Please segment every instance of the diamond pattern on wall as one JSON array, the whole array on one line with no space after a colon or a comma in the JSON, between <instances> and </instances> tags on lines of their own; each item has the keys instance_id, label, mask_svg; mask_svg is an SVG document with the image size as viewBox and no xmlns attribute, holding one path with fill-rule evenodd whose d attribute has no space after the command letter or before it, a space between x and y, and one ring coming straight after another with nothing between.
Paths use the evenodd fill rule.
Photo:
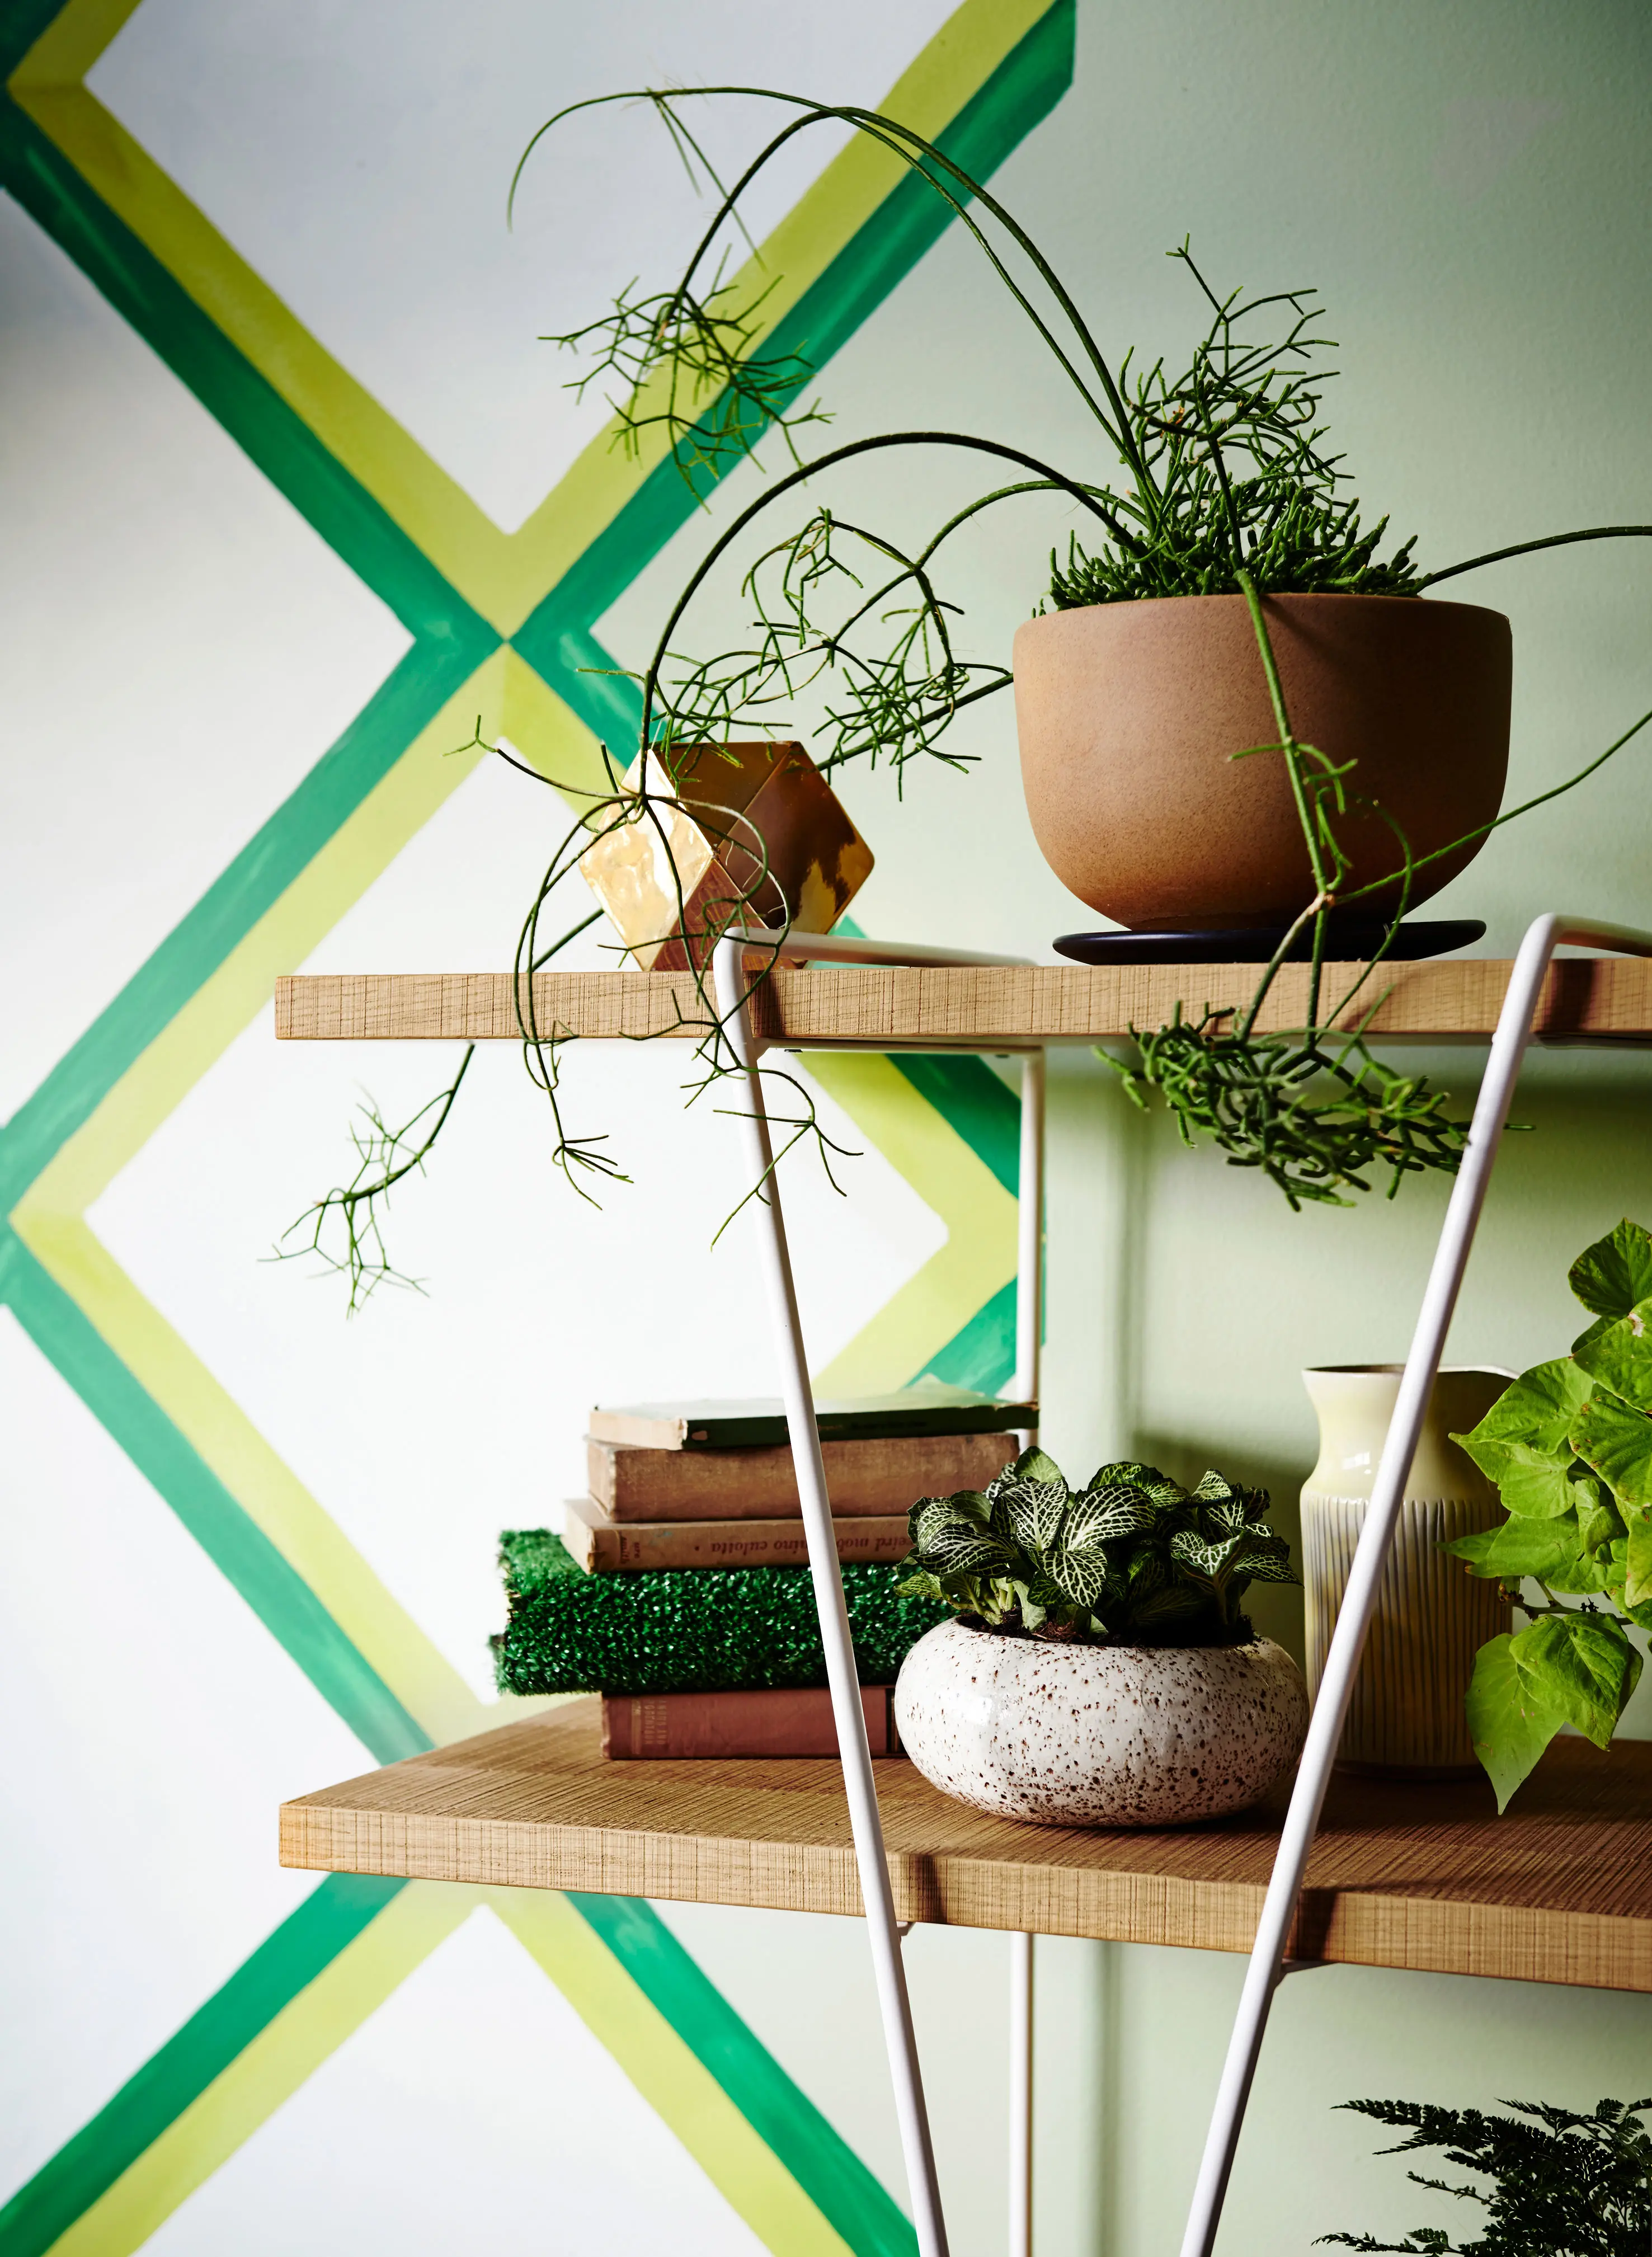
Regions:
<instances>
[{"instance_id":1,"label":"diamond pattern on wall","mask_svg":"<svg viewBox=\"0 0 1652 2257\"><path fill-rule=\"evenodd\" d=\"M0 1132L0 1298L332 1708L380 1761L475 1730L493 1719L194 1355L124 1274L84 1220L88 1206L302 959L469 771L448 753L476 720L564 779L595 774L595 732L629 732L628 688L580 670L609 663L590 628L693 506L672 463L590 447L515 534L503 534L303 328L85 87L85 75L132 11L131 0L18 0L0 11L8 88L0 131L4 184L408 632L411 647L343 732ZM0 2257L53 2250L106 2256L138 2246L474 1909L477 1893L330 1876L0 2212ZM911 2230L892 2201L746 2030L645 1905L502 1893L495 1908L759 2239L775 2252L907 2250ZM766 244L774 350L806 337L817 364L848 336L942 230L938 200L859 144L836 159ZM1056 102L1071 75L1072 0L967 0L886 100L984 175ZM996 1216L997 1256L957 1260L890 1336L882 1376L896 1382L951 1355L992 1372L1014 1231ZM906 1075L905 1169L942 1152L955 1185L994 1164L1004 1124L963 1061L922 1081ZM971 1204L947 1194L950 1222Z\"/></svg>"}]
</instances>

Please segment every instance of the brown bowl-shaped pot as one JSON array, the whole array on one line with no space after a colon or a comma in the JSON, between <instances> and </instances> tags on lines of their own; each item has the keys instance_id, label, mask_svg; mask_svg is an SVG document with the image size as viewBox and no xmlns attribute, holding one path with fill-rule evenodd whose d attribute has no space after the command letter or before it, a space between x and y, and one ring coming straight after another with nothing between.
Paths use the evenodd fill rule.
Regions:
<instances>
[{"instance_id":1,"label":"brown bowl-shaped pot","mask_svg":"<svg viewBox=\"0 0 1652 2257\"><path fill-rule=\"evenodd\" d=\"M1055 612L1022 624L1013 646L1014 691L1024 787L1037 844L1064 886L1099 913L1136 930L1263 926L1289 921L1313 898L1312 876L1282 755L1232 756L1278 737L1246 599L1238 594L1124 601ZM1345 788L1386 810L1420 859L1496 817L1505 784L1509 730L1513 644L1507 619L1486 609L1417 598L1315 594L1267 597L1264 608L1294 735L1340 763L1359 762ZM1405 857L1387 821L1353 805L1335 827L1354 866L1341 892L1400 872ZM1427 899L1465 867L1482 843L1477 839L1414 874L1410 904ZM1398 887L1360 903L1365 912L1392 906Z\"/></svg>"}]
</instances>

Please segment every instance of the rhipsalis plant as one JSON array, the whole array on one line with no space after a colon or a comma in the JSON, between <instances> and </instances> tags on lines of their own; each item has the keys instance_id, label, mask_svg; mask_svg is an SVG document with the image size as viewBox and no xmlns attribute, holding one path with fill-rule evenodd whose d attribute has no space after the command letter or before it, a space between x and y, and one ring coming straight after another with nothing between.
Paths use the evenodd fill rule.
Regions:
<instances>
[{"instance_id":1,"label":"rhipsalis plant","mask_svg":"<svg viewBox=\"0 0 1652 2257\"><path fill-rule=\"evenodd\" d=\"M1495 1787L1500 1811L1564 1723L1606 1748L1641 1675L1642 1657L1630 1631L1652 1631L1652 1234L1627 1219L1579 1256L1568 1274L1572 1291L1594 1319L1564 1356L1531 1368L1515 1381L1471 1433L1454 1436L1497 1487L1507 1517L1500 1526L1448 1546L1475 1575L1500 1581L1528 1620L1523 1628L1490 1641L1479 1650L1465 1705L1474 1746Z\"/></svg>"},{"instance_id":2,"label":"rhipsalis plant","mask_svg":"<svg viewBox=\"0 0 1652 2257\"><path fill-rule=\"evenodd\" d=\"M1239 1603L1252 1581L1293 1582L1288 1544L1266 1521L1268 1496L1208 1471L1191 1492L1150 1466L1127 1461L1102 1466L1082 1491L1073 1492L1049 1456L1034 1448L1006 1467L985 1490L919 1500L908 1516L912 1546L901 1592L935 1597L992 1629L1039 1637L1178 1646L1239 1643L1252 1634Z\"/></svg>"},{"instance_id":3,"label":"rhipsalis plant","mask_svg":"<svg viewBox=\"0 0 1652 2257\"><path fill-rule=\"evenodd\" d=\"M1383 2154L1441 2150L1447 2164L1487 2183L1449 2181L1408 2171L1411 2183L1484 2210L1486 2231L1460 2243L1438 2227L1419 2227L1396 2243L1340 2232L1321 2237L1321 2241L1384 2257L1644 2257L1652 2244L1652 2134L1638 2119L1652 2110L1652 2098L1625 2103L1605 2098L1590 2114L1531 2102L1506 2101L1517 2114L1506 2116L1400 2101L1357 2100L1343 2105L1408 2134Z\"/></svg>"},{"instance_id":4,"label":"rhipsalis plant","mask_svg":"<svg viewBox=\"0 0 1652 2257\"><path fill-rule=\"evenodd\" d=\"M1387 518L1367 527L1323 421L1328 341L1312 289L1247 293L1213 287L1183 244L1172 251L1203 308L1204 329L1181 368L1107 355L1062 277L1006 206L929 139L889 115L767 89L723 86L616 93L556 113L524 152L575 110L646 100L692 170L697 160L713 183L714 208L682 273L659 290L626 286L608 312L551 340L594 358L574 388L611 379L618 448L660 447L699 500L726 471L752 462L766 485L710 542L667 611L651 656L636 670L637 740L657 754L632 795L618 789L632 753L610 763L615 791L596 806L569 790L582 824L660 824L677 783L673 749L749 735L809 737L820 766L969 761L950 736L959 714L1010 685L1001 657L969 654L945 574L959 546L992 520L1000 545L1030 496L1066 505L1071 528L1041 574L1043 534L1027 558L1029 609L1238 591L1248 601L1276 733L1243 755L1283 762L1303 830L1303 909L1245 1008L1134 1032L1139 1053L1120 1065L1136 1098L1157 1090L1189 1143L1211 1136L1235 1165L1260 1169L1291 1201L1345 1201L1387 1169L1390 1194L1407 1173L1458 1167L1466 1128L1424 1081L1381 1066L1363 1037L1382 992L1368 968L1345 995L1321 993L1332 912L1360 904L1389 918L1379 964L1406 909L1415 871L1582 781L1652 718L1650 711L1566 782L1415 861L1397 833L1394 872L1356 886L1338 834L1347 817L1387 814L1360 795L1352 765L1295 737L1270 647L1265 599L1290 592L1414 595L1483 564L1544 548L1652 531L1647 525L1593 527L1520 543L1430 572L1418 569L1409 540L1386 550ZM1027 447L1005 435L930 428L920 405L910 425L806 456L803 444L829 413L811 393L810 346L760 256L731 277L720 247L753 180L801 135L849 128L914 173L967 235L1087 433L1060 462L1041 452L1047 404L1029 397ZM902 537L837 499L836 472L858 461L918 450L978 467L999 482L966 494L925 539ZM724 96L778 103L785 120L727 189L715 178L683 117L688 101ZM557 1107L559 1029L538 1025L531 985L519 980L519 1013L529 1072L554 1106L556 1159L571 1178L617 1171L597 1138L568 1136ZM688 622L696 595L735 553L757 546L739 583L752 624L730 647L701 647ZM1257 1035L1257 1015L1288 954L1302 944L1312 953L1303 1024L1288 1034ZM519 973L544 960L539 924L586 843L575 828L549 863L519 948ZM696 974L693 1016L710 1081L732 1066L707 975ZM358 1178L344 1266L359 1284L353 1249L372 1205ZM789 466L771 476L757 450L766 433L779 433ZM810 1104L800 1095L796 1134L820 1139ZM792 514L776 538L752 530L779 508ZM339 1219L342 1190L320 1203L322 1221Z\"/></svg>"}]
</instances>

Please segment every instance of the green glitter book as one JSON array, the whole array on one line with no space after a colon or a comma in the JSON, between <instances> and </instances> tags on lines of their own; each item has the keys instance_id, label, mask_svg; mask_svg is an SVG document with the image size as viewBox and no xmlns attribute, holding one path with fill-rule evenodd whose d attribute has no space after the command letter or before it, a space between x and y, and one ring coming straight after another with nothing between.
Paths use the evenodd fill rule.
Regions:
<instances>
[{"instance_id":1,"label":"green glitter book","mask_svg":"<svg viewBox=\"0 0 1652 2257\"><path fill-rule=\"evenodd\" d=\"M826 1673L809 1573L806 1567L655 1570L618 1575L587 1575L555 1535L537 1530L503 1533L500 1556L508 1601L507 1627L491 1641L499 1690L533 1695L591 1691L632 1695L825 1685ZM850 1562L842 1570L858 1676L865 1684L891 1684L911 1645L948 1613L940 1602L897 1595L900 1570L891 1564Z\"/></svg>"}]
</instances>

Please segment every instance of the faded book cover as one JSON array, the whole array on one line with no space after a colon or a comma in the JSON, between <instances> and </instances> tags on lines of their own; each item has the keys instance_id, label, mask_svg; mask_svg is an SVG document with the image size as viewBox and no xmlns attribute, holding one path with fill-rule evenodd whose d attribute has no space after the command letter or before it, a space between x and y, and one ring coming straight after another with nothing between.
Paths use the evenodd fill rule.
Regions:
<instances>
[{"instance_id":1,"label":"faded book cover","mask_svg":"<svg viewBox=\"0 0 1652 2257\"><path fill-rule=\"evenodd\" d=\"M921 1382L888 1395L815 1402L815 1421L822 1441L884 1436L955 1434L1036 1427L1039 1420L1036 1404L1008 1402L936 1382ZM786 1416L779 1398L669 1401L593 1408L587 1430L594 1440L663 1449L719 1448L781 1446L790 1440Z\"/></svg>"},{"instance_id":2,"label":"faded book cover","mask_svg":"<svg viewBox=\"0 0 1652 2257\"><path fill-rule=\"evenodd\" d=\"M835 1757L839 1750L829 1691L822 1687L637 1695L603 1696L603 1751L610 1759L681 1759L805 1757ZM871 1752L875 1757L899 1753L890 1687L863 1686L860 1690Z\"/></svg>"},{"instance_id":3,"label":"faded book cover","mask_svg":"<svg viewBox=\"0 0 1652 2257\"><path fill-rule=\"evenodd\" d=\"M589 1439L587 1446L589 1494L615 1521L759 1520L795 1515L801 1510L792 1454L788 1447L671 1450L628 1446ZM960 1435L883 1437L822 1442L822 1456L831 1507L836 1518L903 1514L921 1497L983 1489L1014 1454L1014 1437L993 1431Z\"/></svg>"},{"instance_id":4,"label":"faded book cover","mask_svg":"<svg viewBox=\"0 0 1652 2257\"><path fill-rule=\"evenodd\" d=\"M807 1542L801 1516L766 1521L621 1522L611 1519L589 1497L567 1501L564 1540L570 1555L589 1574L655 1570L807 1566ZM895 1562L910 1550L907 1516L834 1519L838 1558L844 1561Z\"/></svg>"}]
</instances>

